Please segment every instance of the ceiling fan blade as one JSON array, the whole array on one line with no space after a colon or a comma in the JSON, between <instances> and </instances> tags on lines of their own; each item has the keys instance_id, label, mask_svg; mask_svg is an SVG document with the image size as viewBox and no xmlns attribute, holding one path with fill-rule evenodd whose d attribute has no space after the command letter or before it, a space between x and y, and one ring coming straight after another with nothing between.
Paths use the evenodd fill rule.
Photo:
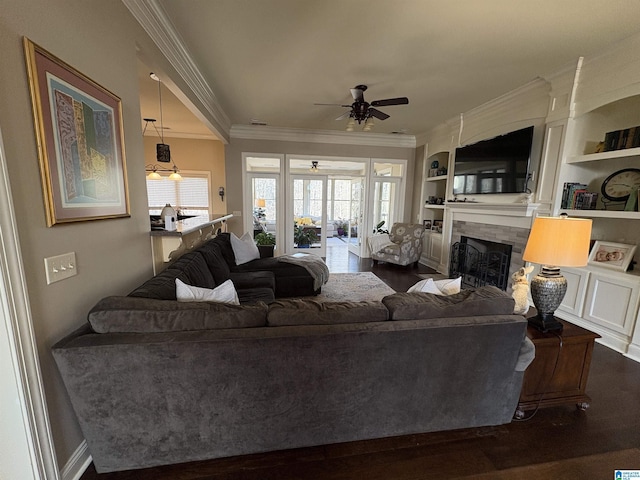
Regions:
<instances>
[{"instance_id":1,"label":"ceiling fan blade","mask_svg":"<svg viewBox=\"0 0 640 480\"><path fill-rule=\"evenodd\" d=\"M348 111L346 112L335 119L336 121L342 120L349 117L351 115L351 111Z\"/></svg>"},{"instance_id":2,"label":"ceiling fan blade","mask_svg":"<svg viewBox=\"0 0 640 480\"><path fill-rule=\"evenodd\" d=\"M407 97L398 97L400 98L395 98L380 100L376 100L372 102L371 101L371 106L387 106L400 105L404 105L409 103L409 101Z\"/></svg>"},{"instance_id":3,"label":"ceiling fan blade","mask_svg":"<svg viewBox=\"0 0 640 480\"><path fill-rule=\"evenodd\" d=\"M330 106L347 107L351 107L351 105L338 104L332 103L315 103L312 105L321 106Z\"/></svg>"},{"instance_id":4,"label":"ceiling fan blade","mask_svg":"<svg viewBox=\"0 0 640 480\"><path fill-rule=\"evenodd\" d=\"M389 115L374 108L369 108L368 110L368 114L380 120L385 120L390 117L389 116Z\"/></svg>"}]
</instances>

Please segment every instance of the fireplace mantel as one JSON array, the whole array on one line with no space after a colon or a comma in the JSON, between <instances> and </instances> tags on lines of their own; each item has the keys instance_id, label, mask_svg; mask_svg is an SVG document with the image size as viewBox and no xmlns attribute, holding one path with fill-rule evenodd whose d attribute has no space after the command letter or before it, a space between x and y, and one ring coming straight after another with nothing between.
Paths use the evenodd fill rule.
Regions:
<instances>
[{"instance_id":1,"label":"fireplace mantel","mask_svg":"<svg viewBox=\"0 0 640 480\"><path fill-rule=\"evenodd\" d=\"M493 203L471 202L446 202L446 206L454 212L457 211L479 214L522 217L532 217L534 212L540 207L540 204L534 203Z\"/></svg>"}]
</instances>

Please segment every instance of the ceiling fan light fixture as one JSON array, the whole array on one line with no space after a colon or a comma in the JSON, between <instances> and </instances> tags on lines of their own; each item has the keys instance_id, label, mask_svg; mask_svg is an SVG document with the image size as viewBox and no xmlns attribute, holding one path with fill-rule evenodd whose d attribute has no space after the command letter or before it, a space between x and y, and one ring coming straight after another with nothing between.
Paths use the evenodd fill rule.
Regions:
<instances>
[{"instance_id":1,"label":"ceiling fan light fixture","mask_svg":"<svg viewBox=\"0 0 640 480\"><path fill-rule=\"evenodd\" d=\"M371 131L374 125L374 122L372 117L369 117L365 122L365 124L363 128L363 131Z\"/></svg>"}]
</instances>

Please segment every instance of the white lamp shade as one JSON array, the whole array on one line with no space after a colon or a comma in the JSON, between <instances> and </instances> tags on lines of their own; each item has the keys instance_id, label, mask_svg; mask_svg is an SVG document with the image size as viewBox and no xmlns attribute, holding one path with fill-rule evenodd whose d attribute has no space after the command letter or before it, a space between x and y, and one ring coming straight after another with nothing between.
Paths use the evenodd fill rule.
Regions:
<instances>
[{"instance_id":1,"label":"white lamp shade","mask_svg":"<svg viewBox=\"0 0 640 480\"><path fill-rule=\"evenodd\" d=\"M523 256L524 260L534 263L562 267L577 267L586 265L588 261L592 220L562 217L537 217L534 221Z\"/></svg>"}]
</instances>

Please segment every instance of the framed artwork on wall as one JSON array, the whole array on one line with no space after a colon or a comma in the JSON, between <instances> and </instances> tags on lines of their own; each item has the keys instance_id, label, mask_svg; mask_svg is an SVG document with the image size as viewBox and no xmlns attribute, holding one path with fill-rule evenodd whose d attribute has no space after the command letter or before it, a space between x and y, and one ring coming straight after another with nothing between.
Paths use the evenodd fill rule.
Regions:
<instances>
[{"instance_id":1,"label":"framed artwork on wall","mask_svg":"<svg viewBox=\"0 0 640 480\"><path fill-rule=\"evenodd\" d=\"M47 225L130 216L123 133L121 103L117 96L29 40L25 36L24 44L38 149Z\"/></svg>"},{"instance_id":2,"label":"framed artwork on wall","mask_svg":"<svg viewBox=\"0 0 640 480\"><path fill-rule=\"evenodd\" d=\"M626 271L633 257L636 247L635 245L622 244L604 241L595 241L590 253L588 261L589 264L621 271Z\"/></svg>"}]
</instances>

